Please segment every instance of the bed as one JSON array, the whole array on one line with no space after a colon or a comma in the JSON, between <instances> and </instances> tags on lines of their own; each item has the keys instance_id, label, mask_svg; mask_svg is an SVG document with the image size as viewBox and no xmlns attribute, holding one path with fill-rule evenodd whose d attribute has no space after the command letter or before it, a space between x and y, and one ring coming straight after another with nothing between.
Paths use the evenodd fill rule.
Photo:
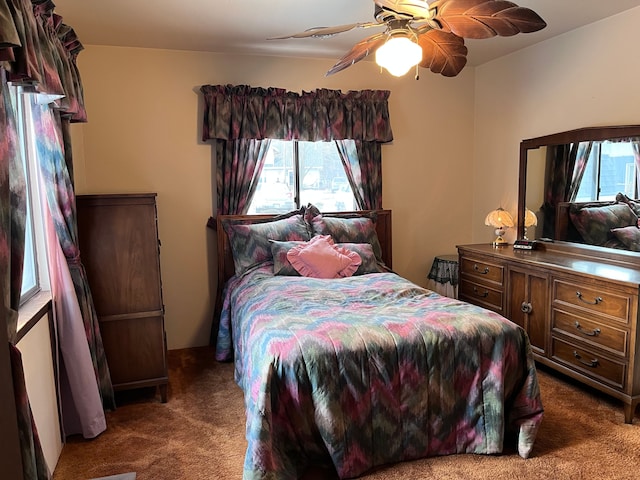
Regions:
<instances>
[{"instance_id":1,"label":"bed","mask_svg":"<svg viewBox=\"0 0 640 480\"><path fill-rule=\"evenodd\" d=\"M558 240L632 251L640 251L640 230L639 226L640 210L640 200L631 199L623 193L617 193L615 200L607 201L579 202L559 202L556 208L555 233L554 238Z\"/></svg>"},{"instance_id":2,"label":"bed","mask_svg":"<svg viewBox=\"0 0 640 480\"><path fill-rule=\"evenodd\" d=\"M509 448L525 458L530 454L543 414L535 368L528 339L521 328L495 313L421 288L391 271L391 212L387 210L329 214L304 209L284 216L219 216L217 220L219 281L225 282L220 301L220 322L215 358L235 362L235 380L244 392L247 446L243 479L297 479L313 466L328 467L340 478L354 478L377 466L431 456L461 453L498 454ZM321 245L350 258L335 267L335 279L331 273L304 270L319 260L309 253ZM323 256L318 269L334 263ZM359 251L360 261L351 254Z\"/></svg>"}]
</instances>

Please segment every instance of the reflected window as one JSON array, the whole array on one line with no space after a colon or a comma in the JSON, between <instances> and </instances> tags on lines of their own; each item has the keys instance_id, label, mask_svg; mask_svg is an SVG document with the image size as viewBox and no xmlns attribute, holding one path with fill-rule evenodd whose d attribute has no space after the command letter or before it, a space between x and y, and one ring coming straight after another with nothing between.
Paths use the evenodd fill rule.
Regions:
<instances>
[{"instance_id":1,"label":"reflected window","mask_svg":"<svg viewBox=\"0 0 640 480\"><path fill-rule=\"evenodd\" d=\"M624 193L630 198L638 198L637 186L638 168L636 161L635 145L632 141L620 142L606 142L594 142L575 200L577 202L615 200L616 194L620 192Z\"/></svg>"}]
</instances>

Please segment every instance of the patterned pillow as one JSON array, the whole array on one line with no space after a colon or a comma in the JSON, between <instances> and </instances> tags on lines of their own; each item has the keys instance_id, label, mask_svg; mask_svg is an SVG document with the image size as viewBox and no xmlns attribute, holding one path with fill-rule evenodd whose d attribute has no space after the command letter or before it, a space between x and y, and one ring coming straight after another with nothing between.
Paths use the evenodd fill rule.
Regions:
<instances>
[{"instance_id":1,"label":"patterned pillow","mask_svg":"<svg viewBox=\"0 0 640 480\"><path fill-rule=\"evenodd\" d=\"M287 257L287 254L290 249L305 242L297 241L282 241L270 240L271 249L274 265L274 275L291 276L300 276L299 272L293 267Z\"/></svg>"},{"instance_id":2,"label":"patterned pillow","mask_svg":"<svg viewBox=\"0 0 640 480\"><path fill-rule=\"evenodd\" d=\"M375 226L375 221L378 216L374 213L362 216L344 217L337 217L319 214L314 217L309 219L309 213L305 217L310 226L310 231L313 236L320 235L331 235L335 243L367 243L371 245L375 256L378 261L382 262L382 251L377 234Z\"/></svg>"},{"instance_id":3,"label":"patterned pillow","mask_svg":"<svg viewBox=\"0 0 640 480\"><path fill-rule=\"evenodd\" d=\"M612 229L611 232L619 241L621 241L628 250L637 252L640 251L640 229L636 226L626 226L628 227L616 228Z\"/></svg>"},{"instance_id":4,"label":"patterned pillow","mask_svg":"<svg viewBox=\"0 0 640 480\"><path fill-rule=\"evenodd\" d=\"M362 262L357 271L353 275L355 276L373 273L379 273L387 271L384 267L380 265L374 254L372 245L368 243L339 243L335 245L344 248L347 250L355 252L360 256Z\"/></svg>"},{"instance_id":5,"label":"patterned pillow","mask_svg":"<svg viewBox=\"0 0 640 480\"><path fill-rule=\"evenodd\" d=\"M334 245L333 241L329 235L321 235L313 238L308 242L302 243L291 248L287 254L287 257L293 267L302 275L308 277L328 279L346 277L352 276L361 263L361 257L356 253Z\"/></svg>"},{"instance_id":6,"label":"patterned pillow","mask_svg":"<svg viewBox=\"0 0 640 480\"><path fill-rule=\"evenodd\" d=\"M616 201L620 203L626 203L634 212L637 216L640 216L640 200L637 200L631 199L626 195L623 193L618 193L616 196Z\"/></svg>"},{"instance_id":7,"label":"patterned pillow","mask_svg":"<svg viewBox=\"0 0 640 480\"><path fill-rule=\"evenodd\" d=\"M632 225L637 226L638 218L628 205L624 203L616 203L614 204L596 207L582 207L572 206L569 213L571 220L578 231L587 244L603 246L610 239L612 229L624 227Z\"/></svg>"},{"instance_id":8,"label":"patterned pillow","mask_svg":"<svg viewBox=\"0 0 640 480\"><path fill-rule=\"evenodd\" d=\"M272 260L271 246L268 240L293 241L308 241L310 236L302 215L298 210L276 217L262 220L230 219L223 221L223 227L228 236L233 256L236 275L240 275L256 264Z\"/></svg>"}]
</instances>

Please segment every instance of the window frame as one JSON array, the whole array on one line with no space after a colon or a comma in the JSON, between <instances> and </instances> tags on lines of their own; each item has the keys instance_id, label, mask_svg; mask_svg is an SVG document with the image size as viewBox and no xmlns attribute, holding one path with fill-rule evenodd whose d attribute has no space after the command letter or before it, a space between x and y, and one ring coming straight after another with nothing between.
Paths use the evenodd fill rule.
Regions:
<instances>
[{"instance_id":1,"label":"window frame","mask_svg":"<svg viewBox=\"0 0 640 480\"><path fill-rule=\"evenodd\" d=\"M291 184L292 209L296 210L301 208L301 200L305 195L306 190L303 189L303 176L301 170L304 160L301 156L301 142L311 144L322 143L326 144L328 143L332 144L335 150L336 157L340 163L341 172L343 172L348 185L353 207L343 211L351 211L357 209L356 204L356 198L345 172L339 148L335 140L328 142L319 142L307 141L296 139L289 140L277 139L270 139L271 142L278 142L281 144L291 144L291 167L284 166L285 174L285 183L290 184L286 181L287 173L287 169L291 168L293 174ZM256 214L258 208L263 208L260 204L254 205L256 198L255 193L248 207L249 212L256 208ZM266 181L263 176L265 173L264 167L259 177L254 180L259 185ZM322 182L328 182L330 183L328 179L322 178ZM279 213L277 212L265 212L260 213ZM334 211L341 211L338 207ZM304 202L307 203L316 203L314 202Z\"/></svg>"},{"instance_id":2,"label":"window frame","mask_svg":"<svg viewBox=\"0 0 640 480\"><path fill-rule=\"evenodd\" d=\"M48 266L45 221L44 213L42 209L43 192L41 192L41 186L37 152L35 127L32 118L32 104L36 103L38 94L25 91L22 86L10 84L9 89L16 115L16 124L18 136L18 151L24 170L26 197L25 244L25 254L23 268L30 268L34 281L27 290L21 290L19 310L28 308L31 300L44 297L40 293L43 292L45 297L50 297L50 284ZM28 261L32 266L25 265Z\"/></svg>"}]
</instances>

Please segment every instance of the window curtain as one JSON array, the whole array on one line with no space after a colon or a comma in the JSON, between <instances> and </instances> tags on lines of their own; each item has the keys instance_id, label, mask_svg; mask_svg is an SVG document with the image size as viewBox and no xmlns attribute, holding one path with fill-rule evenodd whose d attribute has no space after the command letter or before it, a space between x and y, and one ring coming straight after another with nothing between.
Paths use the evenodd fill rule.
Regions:
<instances>
[{"instance_id":1,"label":"window curtain","mask_svg":"<svg viewBox=\"0 0 640 480\"><path fill-rule=\"evenodd\" d=\"M203 141L214 140L216 147L217 165L224 165L227 169L217 171L218 213L231 214L245 213L255 189L255 175L262 167L259 157L242 157L236 153L245 150L260 153L260 147L247 148L240 145L241 140L266 140L271 139L313 141L356 140L358 153L364 160L360 162L361 182L369 184L361 188L363 208L377 208L381 207L380 144L393 141L389 118L388 103L389 91L352 91L345 93L336 90L320 89L310 92L296 93L273 87L267 88L226 85L205 85L200 88L204 98ZM343 162L347 175L354 179L355 175L346 168L347 162ZM232 178L237 181L233 187L224 184ZM253 175L237 171L254 171ZM234 206L235 210L226 210L226 206ZM243 200L237 197L242 194L246 195ZM244 211L239 206L246 207Z\"/></svg>"},{"instance_id":2,"label":"window curtain","mask_svg":"<svg viewBox=\"0 0 640 480\"><path fill-rule=\"evenodd\" d=\"M67 435L81 433L86 438L93 438L106 429L103 409L115 409L114 395L109 372L100 334L97 316L89 287L85 269L80 260L77 233L75 195L65 160L62 121L59 111L50 109L48 104L33 102L31 106L32 117L35 130L37 157L48 209L56 235L50 235L60 246L66 260L64 264L57 262L59 269L52 277L52 283L57 287L54 296L63 370L71 398L62 396L65 431ZM78 340L81 332L85 343ZM35 101L39 96L31 95Z\"/></svg>"},{"instance_id":3,"label":"window curtain","mask_svg":"<svg viewBox=\"0 0 640 480\"><path fill-rule=\"evenodd\" d=\"M350 149L344 140L336 140L338 151L349 182L352 188L358 209L369 210L382 208L382 180L381 147L380 143L376 142L369 142L355 141L356 151Z\"/></svg>"},{"instance_id":4,"label":"window curtain","mask_svg":"<svg viewBox=\"0 0 640 480\"><path fill-rule=\"evenodd\" d=\"M31 410L25 383L21 355L15 346L17 330L18 309L20 300L22 279L25 239L26 203L26 185L21 162L18 153L16 119L8 90L5 72L0 68L0 86L1 90L0 115L0 184L0 279L3 295L1 308L5 311L7 322L6 326L8 335L14 394L20 435L20 445L23 469L23 478L28 479L48 479L49 475Z\"/></svg>"},{"instance_id":5,"label":"window curtain","mask_svg":"<svg viewBox=\"0 0 640 480\"><path fill-rule=\"evenodd\" d=\"M20 297L22 254L24 247L24 226L18 221L26 208L23 182L19 181L21 169L14 168L15 142L11 137L17 137L8 102L7 81L22 85L38 93L55 95L56 99L52 106L59 111L60 117L70 122L86 121L82 87L76 63L77 56L83 48L72 28L64 24L61 17L53 12L55 5L49 0L0 0L0 70L2 74L2 94L3 104L0 113L0 124L3 132L0 151L0 184L10 184L11 191L2 192L8 196L3 199L0 216L2 224L2 232L10 232L10 236L3 235L0 239L0 255L11 259L11 268L3 267L9 264L2 261L3 269L0 281L6 282L8 295L3 300L3 307L10 311L8 324L9 338L15 338L17 306L15 299ZM38 468L37 433L28 427L29 422L20 419L21 439L36 439L22 443L30 443L36 452L33 462L26 461L24 478L47 478ZM99 358L103 353L94 308L85 308L82 315L95 316L82 319L89 349L97 349L92 354ZM72 195L67 191L61 193L59 208L53 208L54 212L61 212L69 232L75 232L75 215ZM105 405L113 405L112 389L110 385L102 392L102 400ZM92 302L90 296L82 297L89 287L85 284L76 294L78 303ZM22 392L15 391L19 411L23 397ZM22 377L21 367L14 365L15 373L14 378ZM98 375L94 382L102 386L105 375ZM66 237L59 235L63 249L68 246ZM29 456L29 445L23 445L23 455ZM60 186L60 182L46 186L55 190ZM70 151L65 151L65 161L70 158ZM29 464L35 464L37 468L29 469ZM50 141L43 137L42 142ZM77 400L84 401L81 395ZM10 198L11 203L4 201Z\"/></svg>"},{"instance_id":6,"label":"window curtain","mask_svg":"<svg viewBox=\"0 0 640 480\"><path fill-rule=\"evenodd\" d=\"M270 140L239 139L235 140L220 140L216 141L217 188L218 196L217 210L219 214L245 214L248 210L252 198L256 190L266 154L269 148ZM240 164L244 168L239 168Z\"/></svg>"}]
</instances>

